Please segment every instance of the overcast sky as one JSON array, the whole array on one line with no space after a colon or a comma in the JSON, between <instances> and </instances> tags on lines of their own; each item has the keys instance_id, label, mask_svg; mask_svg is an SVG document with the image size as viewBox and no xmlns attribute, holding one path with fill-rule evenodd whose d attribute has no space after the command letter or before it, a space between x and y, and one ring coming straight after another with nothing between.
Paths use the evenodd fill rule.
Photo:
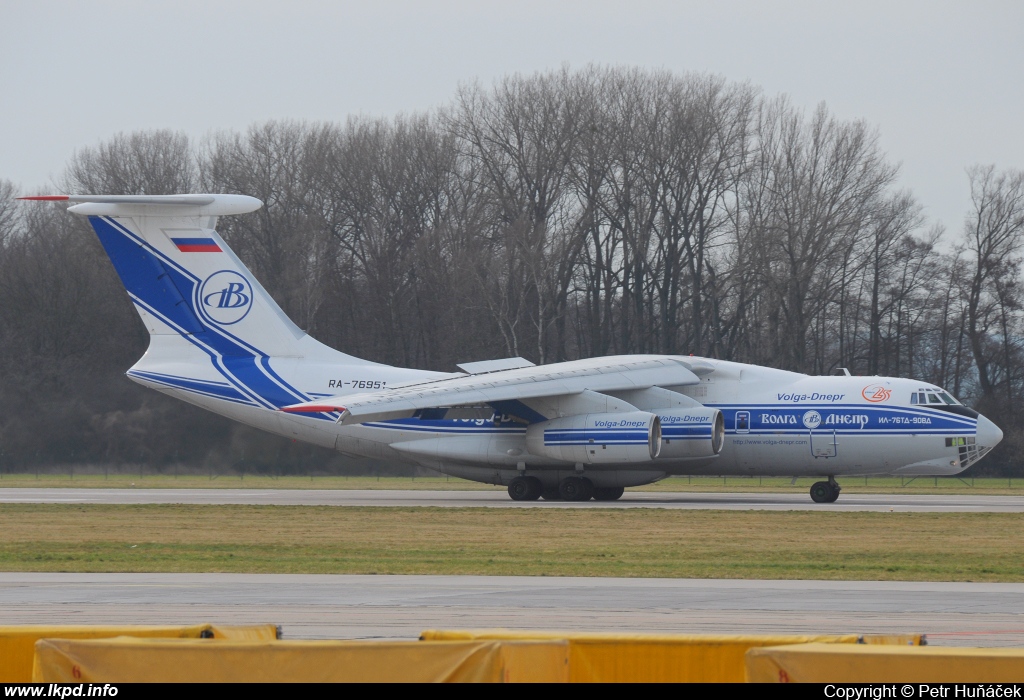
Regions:
<instances>
[{"instance_id":1,"label":"overcast sky","mask_svg":"<svg viewBox=\"0 0 1024 700\"><path fill-rule=\"evenodd\" d=\"M52 0L0 0L0 175L29 191L48 188L75 150L123 132L160 128L180 129L196 137L269 119L342 120L349 114L385 115L426 110L448 101L459 83L591 63L716 73L735 81L751 81L769 95L784 93L809 111L822 100L842 119L865 119L880 130L883 149L902 166L901 184L915 193L930 218L958 230L969 204L965 166L991 162L1000 168L1024 168L1024 2L865 1L651 0L482 0L233 2L213 0L59 2Z\"/></svg>"}]
</instances>

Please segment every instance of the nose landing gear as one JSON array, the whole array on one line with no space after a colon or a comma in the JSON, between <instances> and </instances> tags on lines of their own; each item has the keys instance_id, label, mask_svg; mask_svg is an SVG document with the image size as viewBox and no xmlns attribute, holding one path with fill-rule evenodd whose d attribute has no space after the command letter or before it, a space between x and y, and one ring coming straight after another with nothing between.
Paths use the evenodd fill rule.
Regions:
<instances>
[{"instance_id":1,"label":"nose landing gear","mask_svg":"<svg viewBox=\"0 0 1024 700\"><path fill-rule=\"evenodd\" d=\"M810 489L810 495L813 501L817 503L830 503L834 502L838 499L841 489L839 485L831 475L827 481L820 481L813 484Z\"/></svg>"}]
</instances>

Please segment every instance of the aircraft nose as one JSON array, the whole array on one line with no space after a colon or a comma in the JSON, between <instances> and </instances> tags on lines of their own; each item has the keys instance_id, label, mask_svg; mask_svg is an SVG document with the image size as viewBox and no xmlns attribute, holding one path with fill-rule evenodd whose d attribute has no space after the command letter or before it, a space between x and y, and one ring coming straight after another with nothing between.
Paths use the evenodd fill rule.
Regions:
<instances>
[{"instance_id":1,"label":"aircraft nose","mask_svg":"<svg viewBox=\"0 0 1024 700\"><path fill-rule=\"evenodd\" d=\"M1003 433L1001 429L983 415L979 415L977 422L976 437L976 443L979 448L994 448L1003 438Z\"/></svg>"}]
</instances>

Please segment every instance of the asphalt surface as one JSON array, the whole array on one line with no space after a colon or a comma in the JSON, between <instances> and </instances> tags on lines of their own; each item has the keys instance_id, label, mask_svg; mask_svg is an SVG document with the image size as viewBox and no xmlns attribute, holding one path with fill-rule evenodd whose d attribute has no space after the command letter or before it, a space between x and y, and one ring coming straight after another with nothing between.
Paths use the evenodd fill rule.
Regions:
<instances>
[{"instance_id":1,"label":"asphalt surface","mask_svg":"<svg viewBox=\"0 0 1024 700\"><path fill-rule=\"evenodd\" d=\"M133 488L110 489L32 488L0 489L0 503L192 504L303 505L410 507L595 508L650 508L740 510L792 510L902 512L991 512L1024 513L1024 496L844 494L833 504L816 504L805 494L779 493L703 493L627 492L620 500L611 502L513 501L502 491L350 490L195 489L155 489Z\"/></svg>"},{"instance_id":2,"label":"asphalt surface","mask_svg":"<svg viewBox=\"0 0 1024 700\"><path fill-rule=\"evenodd\" d=\"M1024 584L579 578L450 576L263 575L238 574L108 574L0 573L0 624L185 624L208 622L224 624L271 623L282 625L285 638L415 638L424 629L492 628L694 633L926 633L930 644L964 646L1024 646Z\"/></svg>"}]
</instances>

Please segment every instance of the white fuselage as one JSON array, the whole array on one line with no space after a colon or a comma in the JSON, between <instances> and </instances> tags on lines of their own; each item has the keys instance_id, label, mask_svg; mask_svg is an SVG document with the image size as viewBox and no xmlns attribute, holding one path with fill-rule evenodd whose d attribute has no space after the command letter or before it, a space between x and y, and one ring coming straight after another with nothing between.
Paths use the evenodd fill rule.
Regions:
<instances>
[{"instance_id":1,"label":"white fuselage","mask_svg":"<svg viewBox=\"0 0 1024 700\"><path fill-rule=\"evenodd\" d=\"M719 455L698 459L657 458L644 463L587 465L582 471L598 484L629 486L652 482L670 475L752 475L825 476L882 474L956 475L975 462L1002 437L985 417L972 417L966 408L955 414L945 406L913 405L912 393L939 388L913 380L881 377L811 376L745 364L688 357L714 369L703 373L700 384L672 388L695 401L723 412L726 437ZM154 348L128 373L134 380L238 421L278 434L359 456L418 464L460 477L491 483L506 483L518 475L535 475L547 481L581 471L578 465L529 454L526 445L526 425L512 417L481 414L471 418L412 418L340 426L328 415L293 415L247 403L240 397L217 396L228 388L212 366L208 377L196 379L194 365L189 365L191 376L175 379L174 369L161 366L159 349ZM271 358L273 373L310 400L447 377L453 375L368 363L341 365L309 359ZM428 446L412 454L403 447L411 444ZM177 350L166 355L181 357Z\"/></svg>"}]
</instances>

